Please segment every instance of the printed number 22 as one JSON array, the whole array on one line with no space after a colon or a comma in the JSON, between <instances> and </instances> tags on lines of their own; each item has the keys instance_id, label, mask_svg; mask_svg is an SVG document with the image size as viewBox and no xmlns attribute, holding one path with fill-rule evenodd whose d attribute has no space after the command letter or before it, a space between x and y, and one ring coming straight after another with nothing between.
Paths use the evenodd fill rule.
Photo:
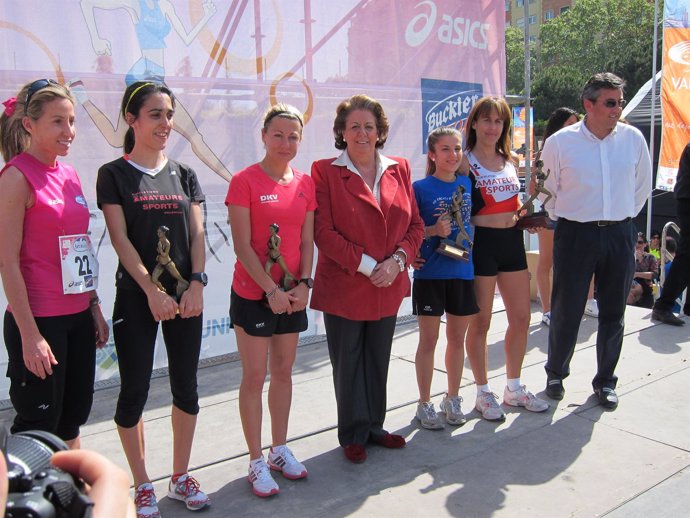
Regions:
<instances>
[{"instance_id":1,"label":"printed number 22","mask_svg":"<svg viewBox=\"0 0 690 518\"><path fill-rule=\"evenodd\" d=\"M75 263L79 265L78 272L79 276L91 275L92 273L89 262L89 256L85 255L81 257L77 256L75 258Z\"/></svg>"}]
</instances>

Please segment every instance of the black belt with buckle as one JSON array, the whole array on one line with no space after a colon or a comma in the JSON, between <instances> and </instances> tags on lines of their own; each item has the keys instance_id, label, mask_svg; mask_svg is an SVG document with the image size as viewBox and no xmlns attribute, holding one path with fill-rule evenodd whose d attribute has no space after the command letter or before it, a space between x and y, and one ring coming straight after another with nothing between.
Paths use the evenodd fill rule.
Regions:
<instances>
[{"instance_id":1,"label":"black belt with buckle","mask_svg":"<svg viewBox=\"0 0 690 518\"><path fill-rule=\"evenodd\" d=\"M631 221L631 216L622 220L600 220L584 222L579 222L571 220L564 219L571 222L585 224L594 225L598 227L606 227L615 225Z\"/></svg>"},{"instance_id":2,"label":"black belt with buckle","mask_svg":"<svg viewBox=\"0 0 690 518\"><path fill-rule=\"evenodd\" d=\"M622 220L599 220L595 221L587 222L588 224L592 224L598 227L606 227L611 226L630 221L632 219L629 217Z\"/></svg>"}]
</instances>

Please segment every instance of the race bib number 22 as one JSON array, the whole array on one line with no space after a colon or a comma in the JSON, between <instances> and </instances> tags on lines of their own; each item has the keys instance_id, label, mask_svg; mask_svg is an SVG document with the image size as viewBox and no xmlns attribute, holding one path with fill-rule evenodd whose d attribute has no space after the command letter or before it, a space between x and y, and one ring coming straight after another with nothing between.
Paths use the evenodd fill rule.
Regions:
<instances>
[{"instance_id":1,"label":"race bib number 22","mask_svg":"<svg viewBox=\"0 0 690 518\"><path fill-rule=\"evenodd\" d=\"M63 290L64 294L75 294L87 292L97 289L98 285L98 277L99 265L90 240L89 236L85 234L60 236L59 240L62 274Z\"/></svg>"}]
</instances>

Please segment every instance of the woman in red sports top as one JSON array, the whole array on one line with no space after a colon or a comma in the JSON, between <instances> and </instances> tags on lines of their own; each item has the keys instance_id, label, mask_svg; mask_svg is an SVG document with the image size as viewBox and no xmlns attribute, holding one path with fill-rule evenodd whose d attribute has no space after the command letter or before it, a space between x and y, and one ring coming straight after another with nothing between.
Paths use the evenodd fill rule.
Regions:
<instances>
[{"instance_id":1,"label":"woman in red sports top","mask_svg":"<svg viewBox=\"0 0 690 518\"><path fill-rule=\"evenodd\" d=\"M548 403L533 396L520 381L520 373L526 349L530 316L529 279L522 231L516 228L516 213L520 206L519 195L520 186L515 165L517 161L511 151L509 133L511 121L510 108L504 100L493 97L486 97L479 100L470 112L465 130L465 155L461 167L462 172L470 175L473 187L472 222L475 226L473 257L475 272L475 294L480 310L469 325L466 346L477 387L476 408L486 420L504 420L505 415L488 383L487 364L487 336L491 321L494 293L497 285L509 317L505 338L507 385L504 391L504 405L521 406L531 411L540 412L548 409Z\"/></svg>"}]
</instances>

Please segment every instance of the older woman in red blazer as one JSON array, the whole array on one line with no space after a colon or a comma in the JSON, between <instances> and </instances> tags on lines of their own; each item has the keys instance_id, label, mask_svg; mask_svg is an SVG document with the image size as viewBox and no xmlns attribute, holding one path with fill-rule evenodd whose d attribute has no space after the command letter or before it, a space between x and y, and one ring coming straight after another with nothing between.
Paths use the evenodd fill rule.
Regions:
<instances>
[{"instance_id":1,"label":"older woman in red blazer","mask_svg":"<svg viewBox=\"0 0 690 518\"><path fill-rule=\"evenodd\" d=\"M405 444L404 437L386 432L383 427L386 410L386 387L390 354L397 313L403 298L410 295L410 283L406 268L419 250L424 231L411 186L409 165L406 159L382 156L378 151L385 144L389 127L383 108L378 102L364 95L356 95L338 105L333 129L336 149L344 150L339 157L316 161L313 165L311 174L316 186L315 241L319 251L311 304L312 308L323 312L333 373L338 414L338 438L348 460L358 463L366 461L366 443L372 443L391 448L402 448Z\"/></svg>"}]
</instances>

